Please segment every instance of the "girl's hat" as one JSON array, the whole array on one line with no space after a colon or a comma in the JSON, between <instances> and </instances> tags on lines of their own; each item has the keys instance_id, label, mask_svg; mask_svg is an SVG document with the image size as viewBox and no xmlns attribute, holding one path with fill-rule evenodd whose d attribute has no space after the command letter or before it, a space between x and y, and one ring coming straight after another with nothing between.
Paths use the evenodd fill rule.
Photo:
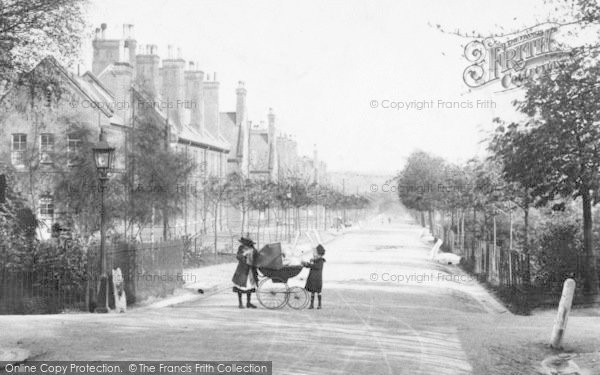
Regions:
<instances>
[{"instance_id":1,"label":"girl's hat","mask_svg":"<svg viewBox=\"0 0 600 375\"><path fill-rule=\"evenodd\" d=\"M323 246L319 244L316 248L317 250L317 254L321 255L321 256L325 254L325 248Z\"/></svg>"},{"instance_id":2,"label":"girl's hat","mask_svg":"<svg viewBox=\"0 0 600 375\"><path fill-rule=\"evenodd\" d=\"M252 240L248 238L243 237L238 240L238 241L243 245L251 247L255 245L255 242Z\"/></svg>"}]
</instances>

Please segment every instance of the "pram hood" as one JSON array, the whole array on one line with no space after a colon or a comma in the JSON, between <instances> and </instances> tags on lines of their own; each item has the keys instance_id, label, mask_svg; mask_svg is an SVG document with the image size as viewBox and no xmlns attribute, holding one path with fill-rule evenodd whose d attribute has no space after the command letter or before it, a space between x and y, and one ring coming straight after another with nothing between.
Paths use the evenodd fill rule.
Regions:
<instances>
[{"instance_id":1,"label":"pram hood","mask_svg":"<svg viewBox=\"0 0 600 375\"><path fill-rule=\"evenodd\" d=\"M254 266L260 268L265 268L277 270L281 269L283 266L282 252L281 243L273 243L266 245L258 251L254 259Z\"/></svg>"}]
</instances>

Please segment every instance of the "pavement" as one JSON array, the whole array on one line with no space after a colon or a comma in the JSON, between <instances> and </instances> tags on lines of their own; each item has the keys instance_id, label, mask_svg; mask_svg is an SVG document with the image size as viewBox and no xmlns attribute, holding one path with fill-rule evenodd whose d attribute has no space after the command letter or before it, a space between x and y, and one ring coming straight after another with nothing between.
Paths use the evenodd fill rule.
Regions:
<instances>
[{"instance_id":1,"label":"pavement","mask_svg":"<svg viewBox=\"0 0 600 375\"><path fill-rule=\"evenodd\" d=\"M158 301L122 314L71 314L0 317L0 333L3 344L31 350L30 359L121 360L273 360L274 374L394 374L536 374L543 359L556 354L546 346L554 316L552 312L526 317L512 315L480 285L457 267L435 263L427 260L431 244L421 237L422 229L398 208L385 215L392 218L391 224L378 218L326 244L322 310L264 309L237 309L237 296L231 292L229 281L235 268L234 264L220 265L194 271L197 278L177 300ZM570 318L564 346L582 370L580 374L600 374L600 325L597 317L579 313ZM307 274L306 270L289 282L291 286L303 286ZM193 290L199 285L205 286L205 295L196 295Z\"/></svg>"}]
</instances>

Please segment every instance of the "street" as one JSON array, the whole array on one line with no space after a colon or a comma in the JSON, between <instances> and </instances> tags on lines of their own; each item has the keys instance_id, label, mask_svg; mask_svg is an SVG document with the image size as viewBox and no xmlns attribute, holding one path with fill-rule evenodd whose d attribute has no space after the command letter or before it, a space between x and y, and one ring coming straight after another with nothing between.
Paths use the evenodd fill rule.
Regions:
<instances>
[{"instance_id":1,"label":"street","mask_svg":"<svg viewBox=\"0 0 600 375\"><path fill-rule=\"evenodd\" d=\"M430 245L421 237L423 230L399 211L390 214L391 223L376 218L370 224L341 236L326 246L322 310L297 310L237 309L237 297L228 289L215 294L173 306L160 308L144 307L131 309L125 314L68 314L37 316L1 316L0 325L4 343L30 348L34 359L105 360L272 360L275 374L521 374L534 373L531 363L538 363L549 353L544 347L554 314L549 313L534 317L517 317L508 312L477 283L454 266L441 265L427 261ZM598 347L598 338L589 329L594 318L573 317L566 342L577 336L576 348L581 354L590 344ZM306 270L290 281L290 285L303 285ZM235 266L231 265L230 273L219 272L224 282L230 278Z\"/></svg>"}]
</instances>

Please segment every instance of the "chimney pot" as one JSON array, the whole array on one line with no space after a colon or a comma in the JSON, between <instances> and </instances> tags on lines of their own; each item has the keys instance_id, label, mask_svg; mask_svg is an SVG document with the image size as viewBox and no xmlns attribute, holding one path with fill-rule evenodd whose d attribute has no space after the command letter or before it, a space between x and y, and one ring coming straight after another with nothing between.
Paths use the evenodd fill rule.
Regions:
<instances>
[{"instance_id":1,"label":"chimney pot","mask_svg":"<svg viewBox=\"0 0 600 375\"><path fill-rule=\"evenodd\" d=\"M101 26L101 38L104 39L105 39L105 32L107 28L107 24L106 23L102 23Z\"/></svg>"},{"instance_id":2,"label":"chimney pot","mask_svg":"<svg viewBox=\"0 0 600 375\"><path fill-rule=\"evenodd\" d=\"M180 59L182 58L182 51L181 47L178 47L177 50L177 58Z\"/></svg>"},{"instance_id":3,"label":"chimney pot","mask_svg":"<svg viewBox=\"0 0 600 375\"><path fill-rule=\"evenodd\" d=\"M168 45L168 58L171 59L173 58L173 47L172 45Z\"/></svg>"}]
</instances>

